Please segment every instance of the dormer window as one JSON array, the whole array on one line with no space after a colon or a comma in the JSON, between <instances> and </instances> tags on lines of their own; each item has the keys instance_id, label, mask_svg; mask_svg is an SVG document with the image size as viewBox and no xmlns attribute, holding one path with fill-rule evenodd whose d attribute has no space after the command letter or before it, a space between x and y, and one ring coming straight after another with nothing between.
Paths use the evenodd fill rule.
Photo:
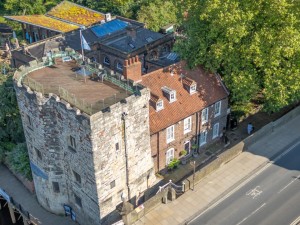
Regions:
<instances>
[{"instance_id":1,"label":"dormer window","mask_svg":"<svg viewBox=\"0 0 300 225\"><path fill-rule=\"evenodd\" d=\"M190 87L190 94L192 94L196 92L196 84L192 84Z\"/></svg>"},{"instance_id":2,"label":"dormer window","mask_svg":"<svg viewBox=\"0 0 300 225\"><path fill-rule=\"evenodd\" d=\"M176 101L176 91L171 89L171 88L165 86L161 88L163 89L161 90L165 93L164 94L168 99L171 104L173 102Z\"/></svg>"},{"instance_id":3,"label":"dormer window","mask_svg":"<svg viewBox=\"0 0 300 225\"><path fill-rule=\"evenodd\" d=\"M163 109L164 108L163 105L163 100L159 100L158 102L157 100L156 107L156 111L159 111Z\"/></svg>"},{"instance_id":4,"label":"dormer window","mask_svg":"<svg viewBox=\"0 0 300 225\"><path fill-rule=\"evenodd\" d=\"M184 88L191 94L192 94L196 93L197 89L197 83L193 80L191 78L187 77L182 74L181 74L180 78L181 77Z\"/></svg>"}]
</instances>

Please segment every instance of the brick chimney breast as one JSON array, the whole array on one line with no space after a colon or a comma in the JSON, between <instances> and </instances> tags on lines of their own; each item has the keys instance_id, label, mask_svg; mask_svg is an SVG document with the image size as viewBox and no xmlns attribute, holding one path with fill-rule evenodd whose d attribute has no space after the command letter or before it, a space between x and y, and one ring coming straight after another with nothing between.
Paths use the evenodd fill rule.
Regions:
<instances>
[{"instance_id":1,"label":"brick chimney breast","mask_svg":"<svg viewBox=\"0 0 300 225\"><path fill-rule=\"evenodd\" d=\"M125 60L124 65L123 72L123 76L127 79L133 80L135 82L142 80L142 68L141 63L138 56L134 56L130 58L128 59L130 60ZM127 63L128 62L130 63Z\"/></svg>"}]
</instances>

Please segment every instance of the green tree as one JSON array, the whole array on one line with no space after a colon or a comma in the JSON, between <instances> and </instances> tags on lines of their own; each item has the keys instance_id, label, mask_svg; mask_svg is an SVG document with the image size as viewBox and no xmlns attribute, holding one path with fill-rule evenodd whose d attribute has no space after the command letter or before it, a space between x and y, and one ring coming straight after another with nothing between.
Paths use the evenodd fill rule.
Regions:
<instances>
[{"instance_id":1,"label":"green tree","mask_svg":"<svg viewBox=\"0 0 300 225\"><path fill-rule=\"evenodd\" d=\"M231 92L231 99L236 105L245 104L260 92L264 95L264 105L266 110L275 111L288 104L300 99L300 1L286 0L279 1L271 0L259 0L255 1L249 0L189 0L182 2L181 12L187 11L187 17L184 23L185 37L177 41L176 46L177 51L181 54L182 58L186 59L191 67L201 64L211 71L218 72L222 75Z\"/></svg>"},{"instance_id":2,"label":"green tree","mask_svg":"<svg viewBox=\"0 0 300 225\"><path fill-rule=\"evenodd\" d=\"M14 90L13 83L13 72L7 64L1 63L0 66L0 128L0 162L4 161L16 172L18 172L24 175L31 180L31 175L29 159L25 141L21 119L16 98L16 94Z\"/></svg>"},{"instance_id":3,"label":"green tree","mask_svg":"<svg viewBox=\"0 0 300 225\"><path fill-rule=\"evenodd\" d=\"M47 11L46 10L44 3L46 3L46 1L40 0L5 0L4 7L7 13L11 15L26 15L39 14L43 14Z\"/></svg>"},{"instance_id":4,"label":"green tree","mask_svg":"<svg viewBox=\"0 0 300 225\"><path fill-rule=\"evenodd\" d=\"M142 6L138 13L138 20L146 24L147 28L151 29L155 31L159 31L161 27L162 27L169 24L177 24L177 9L172 1L168 1L156 0L151 2L147 5Z\"/></svg>"},{"instance_id":5,"label":"green tree","mask_svg":"<svg viewBox=\"0 0 300 225\"><path fill-rule=\"evenodd\" d=\"M30 166L30 162L26 145L26 143L19 143L11 150L13 151L8 152L7 155L6 161L14 171L23 175L27 178L27 179L32 180L32 176Z\"/></svg>"}]
</instances>

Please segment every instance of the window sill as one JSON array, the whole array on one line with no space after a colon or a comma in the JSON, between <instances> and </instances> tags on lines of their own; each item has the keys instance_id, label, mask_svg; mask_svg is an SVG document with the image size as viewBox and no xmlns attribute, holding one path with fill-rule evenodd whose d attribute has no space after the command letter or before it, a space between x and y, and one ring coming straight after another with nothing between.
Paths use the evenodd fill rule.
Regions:
<instances>
[{"instance_id":1,"label":"window sill","mask_svg":"<svg viewBox=\"0 0 300 225\"><path fill-rule=\"evenodd\" d=\"M200 143L200 147L204 146L204 145L208 143L206 142L204 143Z\"/></svg>"},{"instance_id":2,"label":"window sill","mask_svg":"<svg viewBox=\"0 0 300 225\"><path fill-rule=\"evenodd\" d=\"M190 133L192 131L190 130L186 130L185 129L184 134Z\"/></svg>"},{"instance_id":3,"label":"window sill","mask_svg":"<svg viewBox=\"0 0 300 225\"><path fill-rule=\"evenodd\" d=\"M207 125L208 121L204 121L200 124L203 125Z\"/></svg>"},{"instance_id":4,"label":"window sill","mask_svg":"<svg viewBox=\"0 0 300 225\"><path fill-rule=\"evenodd\" d=\"M222 114L220 113L215 115L214 114L214 118L218 117Z\"/></svg>"},{"instance_id":5,"label":"window sill","mask_svg":"<svg viewBox=\"0 0 300 225\"><path fill-rule=\"evenodd\" d=\"M174 141L176 139L171 139L173 140L167 140L167 144L168 144Z\"/></svg>"}]
</instances>

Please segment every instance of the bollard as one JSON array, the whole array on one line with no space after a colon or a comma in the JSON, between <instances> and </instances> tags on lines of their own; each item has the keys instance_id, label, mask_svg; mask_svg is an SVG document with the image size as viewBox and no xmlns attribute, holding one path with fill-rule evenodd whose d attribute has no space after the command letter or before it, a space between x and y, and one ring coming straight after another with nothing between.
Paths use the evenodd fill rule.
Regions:
<instances>
[{"instance_id":1,"label":"bollard","mask_svg":"<svg viewBox=\"0 0 300 225\"><path fill-rule=\"evenodd\" d=\"M186 183L182 182L182 191L184 194L185 190L185 184Z\"/></svg>"}]
</instances>

